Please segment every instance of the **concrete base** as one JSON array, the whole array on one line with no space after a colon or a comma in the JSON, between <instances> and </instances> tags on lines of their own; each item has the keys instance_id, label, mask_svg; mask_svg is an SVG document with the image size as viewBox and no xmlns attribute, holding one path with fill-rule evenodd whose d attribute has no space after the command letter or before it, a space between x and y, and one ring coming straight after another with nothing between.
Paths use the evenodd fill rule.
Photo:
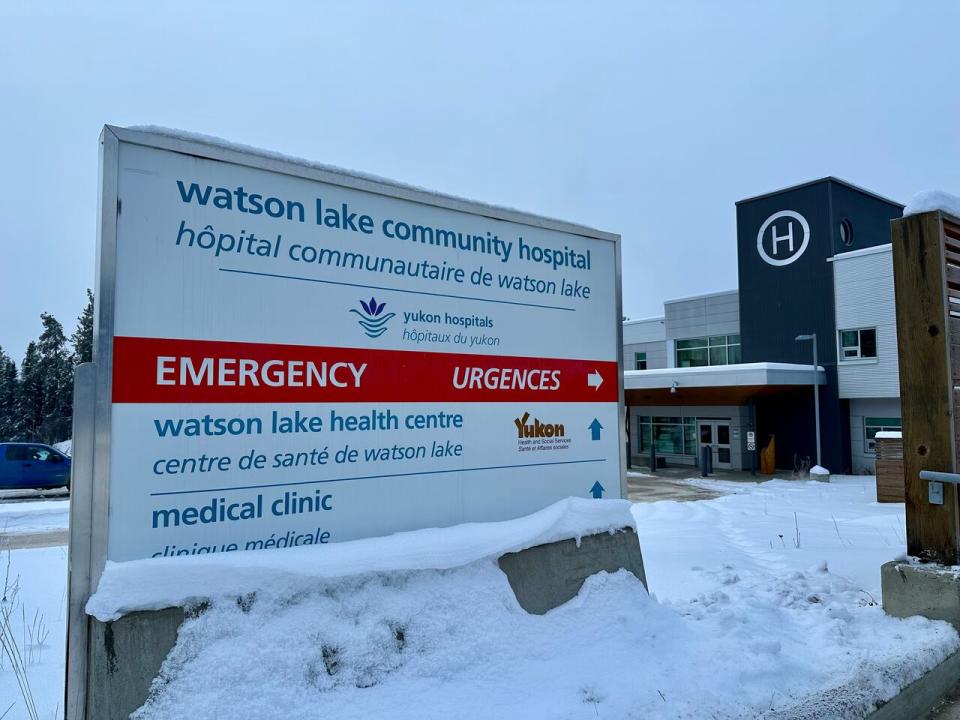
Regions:
<instances>
[{"instance_id":1,"label":"concrete base","mask_svg":"<svg viewBox=\"0 0 960 720\"><path fill-rule=\"evenodd\" d=\"M945 572L943 567L938 565L920 565L903 563L892 561L881 566L882 608L890 615L897 617L907 617L919 615L932 619L945 620L960 631L960 576L951 572Z\"/></svg>"},{"instance_id":2,"label":"concrete base","mask_svg":"<svg viewBox=\"0 0 960 720\"><path fill-rule=\"evenodd\" d=\"M179 628L185 617L185 611L179 608L170 608L159 611L132 613L113 622L104 623L90 617L89 675L87 687L87 720L125 720L146 701L153 680L158 675L163 662L175 644Z\"/></svg>"},{"instance_id":3,"label":"concrete base","mask_svg":"<svg viewBox=\"0 0 960 720\"><path fill-rule=\"evenodd\" d=\"M615 572L621 569L628 569L647 587L639 540L631 528L625 528L613 534L605 533L582 537L579 545L572 539L538 546L515 553L509 553L499 557L499 566L506 575L521 607L531 614L544 614L575 597L588 577L601 571Z\"/></svg>"},{"instance_id":4,"label":"concrete base","mask_svg":"<svg viewBox=\"0 0 960 720\"><path fill-rule=\"evenodd\" d=\"M923 717L937 706L941 699L960 679L960 653L951 656L939 665L905 688L901 692L868 716L865 720L916 720Z\"/></svg>"},{"instance_id":5,"label":"concrete base","mask_svg":"<svg viewBox=\"0 0 960 720\"><path fill-rule=\"evenodd\" d=\"M125 720L146 701L152 683L176 641L179 629L186 616L182 608L170 608L158 611L133 613L113 622L104 623L88 617L90 628L86 720ZM613 572L623 568L631 572L647 586L638 538L630 527L612 534L606 533L582 537L579 547L575 540L566 540L503 555L498 561L521 605L529 613L542 614L573 598L579 591L587 577L603 570Z\"/></svg>"}]
</instances>

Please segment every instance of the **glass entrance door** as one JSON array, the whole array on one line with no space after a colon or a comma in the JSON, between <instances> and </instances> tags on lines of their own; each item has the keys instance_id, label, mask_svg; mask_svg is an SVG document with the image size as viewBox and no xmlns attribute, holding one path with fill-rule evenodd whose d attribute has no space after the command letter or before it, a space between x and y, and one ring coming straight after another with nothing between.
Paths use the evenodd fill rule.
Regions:
<instances>
[{"instance_id":1,"label":"glass entrance door","mask_svg":"<svg viewBox=\"0 0 960 720\"><path fill-rule=\"evenodd\" d=\"M713 467L721 469L727 469L732 468L730 422L701 420L698 424L700 447L708 446L711 448Z\"/></svg>"}]
</instances>

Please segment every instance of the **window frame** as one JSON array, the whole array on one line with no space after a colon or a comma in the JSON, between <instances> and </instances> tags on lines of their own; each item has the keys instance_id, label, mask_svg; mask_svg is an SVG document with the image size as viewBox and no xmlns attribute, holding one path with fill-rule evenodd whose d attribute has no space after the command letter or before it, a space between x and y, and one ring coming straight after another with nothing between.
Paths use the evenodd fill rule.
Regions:
<instances>
[{"instance_id":1,"label":"window frame","mask_svg":"<svg viewBox=\"0 0 960 720\"><path fill-rule=\"evenodd\" d=\"M902 418L872 416L863 416L863 440L864 438L863 452L866 457L875 457L875 437L877 432L902 432ZM873 429L873 436L869 436L869 429ZM896 425L892 422L883 422L885 421L894 421L900 423ZM868 423L869 420L876 421L872 423Z\"/></svg>"},{"instance_id":2,"label":"window frame","mask_svg":"<svg viewBox=\"0 0 960 720\"><path fill-rule=\"evenodd\" d=\"M679 368L690 367L715 367L733 364L739 364L742 360L742 346L740 332L727 334L678 339L674 341L674 355L675 367ZM694 353L702 354L704 362L690 363L690 356ZM713 362L714 358L718 355L717 351L722 351L723 362ZM732 348L736 348L737 362L731 362L731 352ZM684 360L689 364L683 364Z\"/></svg>"},{"instance_id":3,"label":"window frame","mask_svg":"<svg viewBox=\"0 0 960 720\"><path fill-rule=\"evenodd\" d=\"M837 355L839 362L856 362L860 361L873 362L879 360L879 355L877 337L877 329L874 325L861 327L838 329L837 334ZM861 333L865 331L872 331L874 335L873 339L874 355L863 355L863 342ZM856 345L851 345L845 344L843 338L844 333L856 333ZM858 354L849 356L845 354L846 350L854 350Z\"/></svg>"},{"instance_id":4,"label":"window frame","mask_svg":"<svg viewBox=\"0 0 960 720\"><path fill-rule=\"evenodd\" d=\"M648 369L647 364L647 352L634 352L634 360L635 370L644 370ZM641 362L643 363L643 367L639 367Z\"/></svg>"},{"instance_id":5,"label":"window frame","mask_svg":"<svg viewBox=\"0 0 960 720\"><path fill-rule=\"evenodd\" d=\"M692 457L697 457L696 419L691 417L635 416L637 429L636 434L636 446L638 454L649 453L651 443L657 444L657 456ZM668 440L672 441L673 449L668 449L664 446ZM676 443L679 439L681 452L676 452Z\"/></svg>"}]
</instances>

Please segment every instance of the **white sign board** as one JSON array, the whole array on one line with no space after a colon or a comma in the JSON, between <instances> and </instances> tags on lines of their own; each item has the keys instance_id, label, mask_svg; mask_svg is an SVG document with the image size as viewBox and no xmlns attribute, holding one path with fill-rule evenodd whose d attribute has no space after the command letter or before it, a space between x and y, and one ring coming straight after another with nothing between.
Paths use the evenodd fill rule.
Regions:
<instances>
[{"instance_id":1,"label":"white sign board","mask_svg":"<svg viewBox=\"0 0 960 720\"><path fill-rule=\"evenodd\" d=\"M566 496L620 497L623 473L619 258L619 236L229 148L147 133L107 128L103 137L117 149L104 153L104 209L115 191L117 217L101 219L98 339L97 479L109 504L105 557L114 561L328 543L418 528L519 517Z\"/></svg>"}]
</instances>

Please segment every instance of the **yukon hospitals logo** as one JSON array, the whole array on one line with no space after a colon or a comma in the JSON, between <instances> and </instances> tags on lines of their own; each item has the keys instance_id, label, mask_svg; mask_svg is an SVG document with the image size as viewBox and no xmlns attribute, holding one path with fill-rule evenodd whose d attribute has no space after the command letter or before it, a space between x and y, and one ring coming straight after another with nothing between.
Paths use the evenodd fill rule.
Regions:
<instances>
[{"instance_id":1,"label":"yukon hospitals logo","mask_svg":"<svg viewBox=\"0 0 960 720\"><path fill-rule=\"evenodd\" d=\"M378 338L387 331L387 324L389 320L395 317L395 313L383 314L386 303L378 303L372 296L368 302L361 300L359 304L363 307L363 312L356 309L351 309L350 312L359 316L358 323L364 331L367 336L371 338Z\"/></svg>"}]
</instances>

